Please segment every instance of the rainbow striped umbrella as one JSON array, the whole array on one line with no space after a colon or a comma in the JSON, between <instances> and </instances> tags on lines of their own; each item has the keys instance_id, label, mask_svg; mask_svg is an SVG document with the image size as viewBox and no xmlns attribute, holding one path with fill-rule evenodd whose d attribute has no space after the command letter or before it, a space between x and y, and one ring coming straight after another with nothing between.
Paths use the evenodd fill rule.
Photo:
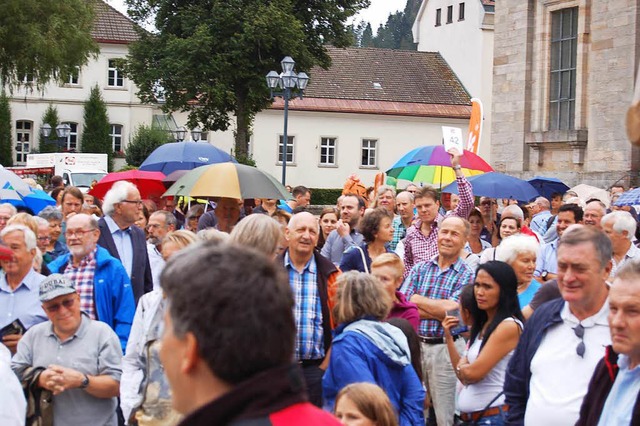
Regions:
<instances>
[{"instance_id":1,"label":"rainbow striped umbrella","mask_svg":"<svg viewBox=\"0 0 640 426\"><path fill-rule=\"evenodd\" d=\"M399 160L386 172L388 178L399 179L436 185L445 185L455 180L455 173L451 165L450 156L444 149L443 145L429 146L417 148L407 153ZM493 168L479 156L469 151L465 150L460 160L463 174L468 177L477 175L493 171Z\"/></svg>"}]
</instances>

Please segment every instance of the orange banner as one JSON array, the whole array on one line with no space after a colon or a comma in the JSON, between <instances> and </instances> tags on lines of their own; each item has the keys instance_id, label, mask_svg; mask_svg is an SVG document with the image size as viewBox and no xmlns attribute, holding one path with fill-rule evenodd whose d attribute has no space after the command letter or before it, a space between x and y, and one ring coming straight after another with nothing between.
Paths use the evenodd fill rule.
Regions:
<instances>
[{"instance_id":1,"label":"orange banner","mask_svg":"<svg viewBox=\"0 0 640 426\"><path fill-rule=\"evenodd\" d=\"M474 154L478 154L480 139L482 131L483 117L483 109L482 102L476 98L472 98L472 110L470 118L468 134L467 146L466 150L473 152Z\"/></svg>"}]
</instances>

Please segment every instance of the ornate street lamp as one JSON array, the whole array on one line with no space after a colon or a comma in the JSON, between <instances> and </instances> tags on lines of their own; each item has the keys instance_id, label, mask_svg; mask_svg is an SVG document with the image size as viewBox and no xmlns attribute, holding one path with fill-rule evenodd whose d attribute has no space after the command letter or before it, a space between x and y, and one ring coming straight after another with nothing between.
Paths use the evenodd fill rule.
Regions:
<instances>
[{"instance_id":1,"label":"ornate street lamp","mask_svg":"<svg viewBox=\"0 0 640 426\"><path fill-rule=\"evenodd\" d=\"M40 128L40 132L44 139L45 143L57 145L59 148L63 148L69 136L71 131L71 127L68 123L60 124L56 127L56 132L57 138L50 138L52 130L52 126L48 123L44 123Z\"/></svg>"},{"instance_id":2,"label":"ornate street lamp","mask_svg":"<svg viewBox=\"0 0 640 426\"><path fill-rule=\"evenodd\" d=\"M284 127L282 155L281 159L282 163L282 185L286 185L286 164L288 145L288 109L289 99L302 98L305 90L309 81L308 75L304 72L296 73L294 69L295 62L290 56L286 56L281 62L282 74L275 71L270 71L266 76L267 85L270 88L271 98L280 97L284 99ZM297 92L293 92L297 88Z\"/></svg>"},{"instance_id":3,"label":"ornate street lamp","mask_svg":"<svg viewBox=\"0 0 640 426\"><path fill-rule=\"evenodd\" d=\"M202 132L200 128L198 127L196 127L191 130L192 141L193 140L194 142L198 142L200 139L202 135Z\"/></svg>"},{"instance_id":4,"label":"ornate street lamp","mask_svg":"<svg viewBox=\"0 0 640 426\"><path fill-rule=\"evenodd\" d=\"M187 129L183 126L181 126L174 131L176 141L179 142L180 142L184 141L187 133Z\"/></svg>"}]
</instances>

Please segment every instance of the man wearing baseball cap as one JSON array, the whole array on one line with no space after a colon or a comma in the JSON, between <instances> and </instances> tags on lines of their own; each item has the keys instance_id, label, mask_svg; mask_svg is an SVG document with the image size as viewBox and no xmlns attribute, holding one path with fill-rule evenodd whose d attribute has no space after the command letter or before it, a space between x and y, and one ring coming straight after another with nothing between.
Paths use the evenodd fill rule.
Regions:
<instances>
[{"instance_id":1,"label":"man wearing baseball cap","mask_svg":"<svg viewBox=\"0 0 640 426\"><path fill-rule=\"evenodd\" d=\"M43 389L53 394L53 424L66 425L86 425L90 424L117 425L116 411L120 377L122 352L119 338L107 324L91 319L80 310L80 298L71 281L61 274L52 274L40 284L39 298L49 321L38 324L28 330L18 344L18 350L12 361L12 368L23 384L28 386L29 392L39 394Z\"/></svg>"}]
</instances>

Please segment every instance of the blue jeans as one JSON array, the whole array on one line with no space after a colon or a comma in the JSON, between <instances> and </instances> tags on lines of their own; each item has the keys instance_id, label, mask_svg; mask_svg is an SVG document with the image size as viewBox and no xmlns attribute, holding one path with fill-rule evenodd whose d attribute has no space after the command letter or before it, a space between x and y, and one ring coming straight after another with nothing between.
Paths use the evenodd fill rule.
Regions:
<instances>
[{"instance_id":1,"label":"blue jeans","mask_svg":"<svg viewBox=\"0 0 640 426\"><path fill-rule=\"evenodd\" d=\"M465 422L461 421L458 425L465 426L504 426L505 422L505 416L504 412L502 412L497 414L489 416L484 416L475 422Z\"/></svg>"}]
</instances>

